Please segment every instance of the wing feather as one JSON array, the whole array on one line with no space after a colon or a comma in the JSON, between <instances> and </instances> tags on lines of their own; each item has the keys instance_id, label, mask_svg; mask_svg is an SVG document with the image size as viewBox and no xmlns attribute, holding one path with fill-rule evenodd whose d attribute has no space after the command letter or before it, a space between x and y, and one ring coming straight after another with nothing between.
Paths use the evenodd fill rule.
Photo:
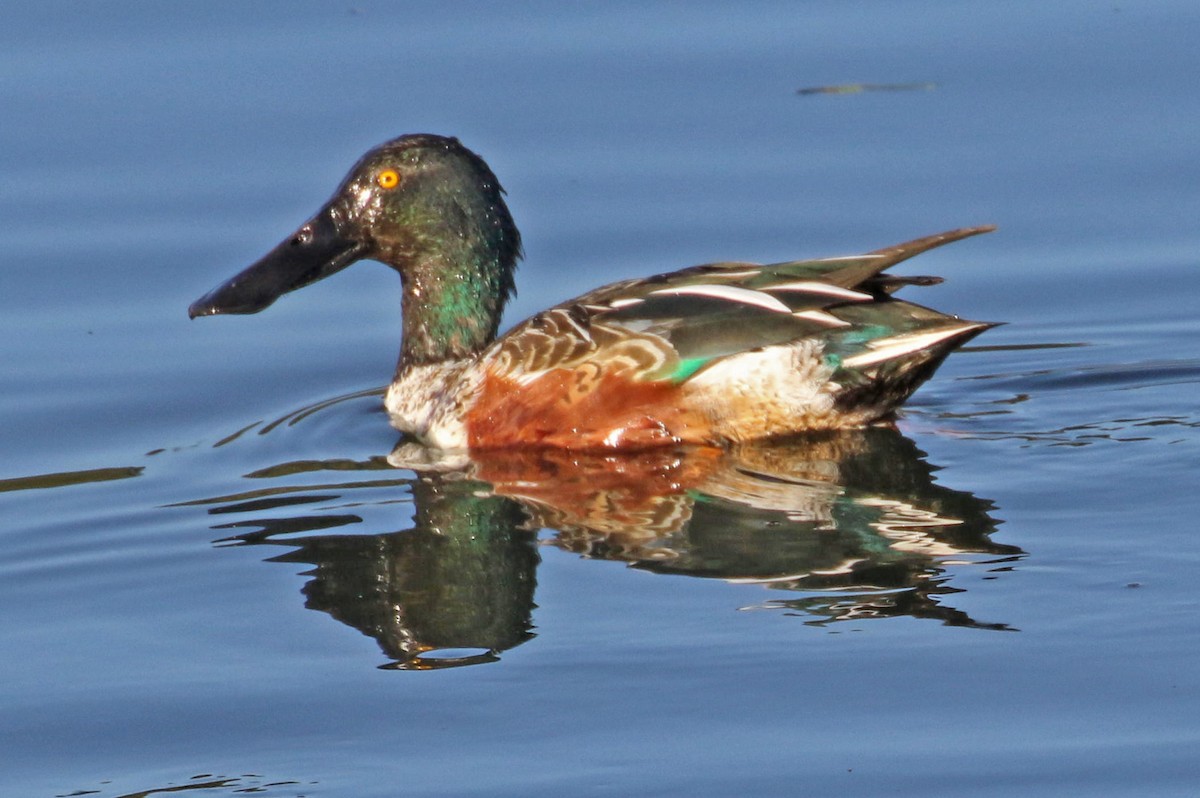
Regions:
<instances>
[{"instance_id":1,"label":"wing feather","mask_svg":"<svg viewBox=\"0 0 1200 798\"><path fill-rule=\"evenodd\" d=\"M525 320L492 345L485 355L493 372L525 382L554 369L612 369L640 380L687 379L725 356L817 337L823 348L845 368L872 369L890 358L902 358L943 342L961 339L968 322L890 297L891 292L905 285L928 285L941 281L931 277L894 277L882 271L929 249L994 229L986 226L956 229L861 255L766 264L738 262L705 264L676 272L610 284Z\"/></svg>"}]
</instances>

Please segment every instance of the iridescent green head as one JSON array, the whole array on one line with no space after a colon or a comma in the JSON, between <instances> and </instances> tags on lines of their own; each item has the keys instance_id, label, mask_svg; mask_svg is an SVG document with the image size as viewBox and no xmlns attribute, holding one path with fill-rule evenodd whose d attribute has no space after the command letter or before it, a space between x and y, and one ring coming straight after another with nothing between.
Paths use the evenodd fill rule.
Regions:
<instances>
[{"instance_id":1,"label":"iridescent green head","mask_svg":"<svg viewBox=\"0 0 1200 798\"><path fill-rule=\"evenodd\" d=\"M188 310L191 317L228 313L256 313L285 293L315 282L363 258L379 260L398 270L404 283L404 336L401 363L431 362L468 356L489 343L495 336L505 301L514 293L513 271L520 252L520 237L505 204L501 185L484 161L453 138L418 133L397 138L367 152L352 169L331 199L308 221L259 261L196 301Z\"/></svg>"}]
</instances>

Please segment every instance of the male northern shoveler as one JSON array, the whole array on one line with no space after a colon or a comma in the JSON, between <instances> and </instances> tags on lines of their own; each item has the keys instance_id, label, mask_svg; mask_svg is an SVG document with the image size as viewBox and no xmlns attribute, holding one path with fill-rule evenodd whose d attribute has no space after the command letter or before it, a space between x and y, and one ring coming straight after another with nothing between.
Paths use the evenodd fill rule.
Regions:
<instances>
[{"instance_id":1,"label":"male northern shoveler","mask_svg":"<svg viewBox=\"0 0 1200 798\"><path fill-rule=\"evenodd\" d=\"M891 298L897 287L938 283L938 278L890 276L882 270L930 248L993 229L981 226L950 231L859 256L768 264L716 263L608 285L533 316L497 339L502 310L512 294L521 239L504 201L502 187L484 161L453 138L409 134L370 150L354 167L327 205L265 257L191 305L189 316L259 312L283 294L319 280L365 257L382 261L400 272L403 289L403 336L397 372L384 400L395 426L433 448L454 449L538 446L584 449L631 449L678 443L725 444L811 430L862 426L888 418L955 348L989 327Z\"/></svg>"}]
</instances>

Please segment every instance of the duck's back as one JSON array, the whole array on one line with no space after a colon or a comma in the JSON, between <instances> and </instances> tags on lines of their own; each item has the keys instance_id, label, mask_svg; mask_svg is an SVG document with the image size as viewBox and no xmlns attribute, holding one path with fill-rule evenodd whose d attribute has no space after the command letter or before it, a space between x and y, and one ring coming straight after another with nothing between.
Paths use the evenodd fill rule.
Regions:
<instances>
[{"instance_id":1,"label":"duck's back","mask_svg":"<svg viewBox=\"0 0 1200 798\"><path fill-rule=\"evenodd\" d=\"M861 256L770 264L720 263L606 286L526 319L482 353L465 418L465 436L474 448L520 445L578 448L632 448L681 442L721 444L812 430L863 426L888 416L931 374L949 352L991 325L970 322L890 297L902 285L935 283L937 278L888 276L882 270L929 248L992 229L972 228L948 232Z\"/></svg>"}]
</instances>

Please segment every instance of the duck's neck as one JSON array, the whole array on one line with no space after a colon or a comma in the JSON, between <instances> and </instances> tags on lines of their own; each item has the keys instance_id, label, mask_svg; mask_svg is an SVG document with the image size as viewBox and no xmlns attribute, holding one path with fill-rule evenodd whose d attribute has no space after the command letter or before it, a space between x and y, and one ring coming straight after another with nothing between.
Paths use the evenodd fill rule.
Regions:
<instances>
[{"instance_id":1,"label":"duck's neck","mask_svg":"<svg viewBox=\"0 0 1200 798\"><path fill-rule=\"evenodd\" d=\"M520 235L503 198L503 189L483 160L454 142L455 158L440 161L430 155L424 167L407 176L399 190L405 191L406 201L381 209L374 236L375 256L398 270L403 282L403 337L397 375L413 367L471 358L494 340L506 301L515 293L514 270L521 253Z\"/></svg>"},{"instance_id":2,"label":"duck's neck","mask_svg":"<svg viewBox=\"0 0 1200 798\"><path fill-rule=\"evenodd\" d=\"M516 253L501 240L459 240L442 243L436 254L410 264L402 273L403 287L403 335L397 373L401 374L414 366L464 359L475 355L495 339L505 304L514 291L513 280Z\"/></svg>"}]
</instances>

